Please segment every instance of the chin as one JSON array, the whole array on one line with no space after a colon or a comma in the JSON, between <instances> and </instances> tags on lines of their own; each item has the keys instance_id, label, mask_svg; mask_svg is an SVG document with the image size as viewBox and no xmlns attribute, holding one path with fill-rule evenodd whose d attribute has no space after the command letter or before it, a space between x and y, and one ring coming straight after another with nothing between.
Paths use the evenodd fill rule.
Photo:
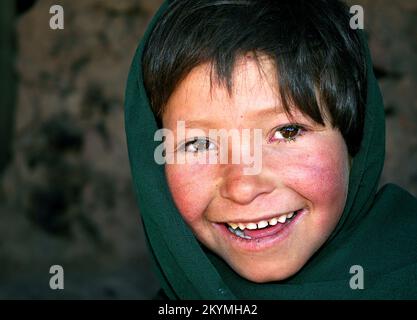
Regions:
<instances>
[{"instance_id":1,"label":"chin","mask_svg":"<svg viewBox=\"0 0 417 320\"><path fill-rule=\"evenodd\" d=\"M288 266L284 267L275 264L271 269L258 265L253 268L244 268L244 269L233 266L232 267L240 276L252 282L257 283L264 283L278 281L282 281L289 278L297 273L301 268L303 264L299 266Z\"/></svg>"}]
</instances>

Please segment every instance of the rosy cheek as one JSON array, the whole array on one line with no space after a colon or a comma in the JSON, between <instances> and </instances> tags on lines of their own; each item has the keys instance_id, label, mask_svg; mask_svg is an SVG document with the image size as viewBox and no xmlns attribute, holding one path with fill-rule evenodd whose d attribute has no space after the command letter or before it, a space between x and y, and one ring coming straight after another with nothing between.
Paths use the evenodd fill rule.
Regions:
<instances>
[{"instance_id":1,"label":"rosy cheek","mask_svg":"<svg viewBox=\"0 0 417 320\"><path fill-rule=\"evenodd\" d=\"M343 172L344 170L336 163L322 161L319 165L312 165L305 168L305 179L307 179L299 189L301 191L312 199L312 200L316 206L320 205L321 203L330 204L333 202L338 202L345 197L344 196L346 186L345 179Z\"/></svg>"},{"instance_id":2,"label":"rosy cheek","mask_svg":"<svg viewBox=\"0 0 417 320\"><path fill-rule=\"evenodd\" d=\"M213 179L209 172L200 166L192 167L194 166L166 165L165 170L168 184L174 201L183 218L190 224L200 219L203 215L206 208L209 203L213 188Z\"/></svg>"},{"instance_id":3,"label":"rosy cheek","mask_svg":"<svg viewBox=\"0 0 417 320\"><path fill-rule=\"evenodd\" d=\"M292 190L308 201L314 211L321 214L316 214L315 218L317 223L324 224L329 220L333 220L340 215L345 203L347 191L348 173L348 162L347 153L343 144L337 141L317 141L318 143L311 143L310 148L304 149L301 148L280 157L270 158L267 164L281 185ZM280 158L279 162L275 160Z\"/></svg>"},{"instance_id":4,"label":"rosy cheek","mask_svg":"<svg viewBox=\"0 0 417 320\"><path fill-rule=\"evenodd\" d=\"M311 155L299 170L297 179L293 180L293 188L299 192L302 196L310 201L314 210L318 213L315 218L320 223L325 223L339 217L344 208L347 193L348 177L347 157L343 149L339 150L335 149L331 151L327 150L317 150L317 152Z\"/></svg>"}]
</instances>

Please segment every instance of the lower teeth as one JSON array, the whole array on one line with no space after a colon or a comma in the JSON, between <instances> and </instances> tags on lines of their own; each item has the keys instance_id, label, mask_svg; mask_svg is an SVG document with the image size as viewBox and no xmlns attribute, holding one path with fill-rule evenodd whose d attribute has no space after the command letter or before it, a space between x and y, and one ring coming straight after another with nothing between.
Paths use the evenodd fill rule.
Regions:
<instances>
[{"instance_id":1,"label":"lower teeth","mask_svg":"<svg viewBox=\"0 0 417 320\"><path fill-rule=\"evenodd\" d=\"M229 226L228 229L231 232L237 236L244 239L253 239L250 237L245 235L243 231L237 228L238 229L234 229Z\"/></svg>"}]
</instances>

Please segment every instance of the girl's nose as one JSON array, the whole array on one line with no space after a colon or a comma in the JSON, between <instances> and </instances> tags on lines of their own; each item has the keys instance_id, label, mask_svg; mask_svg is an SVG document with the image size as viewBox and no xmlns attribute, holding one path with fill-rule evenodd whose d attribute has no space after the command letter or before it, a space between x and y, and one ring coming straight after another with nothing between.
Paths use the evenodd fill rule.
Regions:
<instances>
[{"instance_id":1,"label":"girl's nose","mask_svg":"<svg viewBox=\"0 0 417 320\"><path fill-rule=\"evenodd\" d=\"M243 166L236 164L229 164L227 169L225 170L224 175L223 182L220 189L220 195L224 198L239 204L242 205L248 204L257 198L259 195L271 193L274 189L274 182L261 173L257 175L243 175Z\"/></svg>"}]
</instances>

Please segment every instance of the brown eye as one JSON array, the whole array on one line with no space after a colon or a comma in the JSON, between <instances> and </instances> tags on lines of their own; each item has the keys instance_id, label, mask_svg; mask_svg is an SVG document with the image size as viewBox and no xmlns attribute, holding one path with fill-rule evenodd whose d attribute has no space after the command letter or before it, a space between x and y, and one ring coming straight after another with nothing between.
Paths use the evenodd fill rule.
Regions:
<instances>
[{"instance_id":1,"label":"brown eye","mask_svg":"<svg viewBox=\"0 0 417 320\"><path fill-rule=\"evenodd\" d=\"M299 129L298 127L288 126L290 127L286 127L282 129L281 128L281 133L284 138L287 139L292 139L298 135Z\"/></svg>"},{"instance_id":2,"label":"brown eye","mask_svg":"<svg viewBox=\"0 0 417 320\"><path fill-rule=\"evenodd\" d=\"M274 140L290 142L288 141L294 141L301 133L302 129L300 126L294 125L288 125L277 129L274 134L273 139Z\"/></svg>"}]
</instances>

